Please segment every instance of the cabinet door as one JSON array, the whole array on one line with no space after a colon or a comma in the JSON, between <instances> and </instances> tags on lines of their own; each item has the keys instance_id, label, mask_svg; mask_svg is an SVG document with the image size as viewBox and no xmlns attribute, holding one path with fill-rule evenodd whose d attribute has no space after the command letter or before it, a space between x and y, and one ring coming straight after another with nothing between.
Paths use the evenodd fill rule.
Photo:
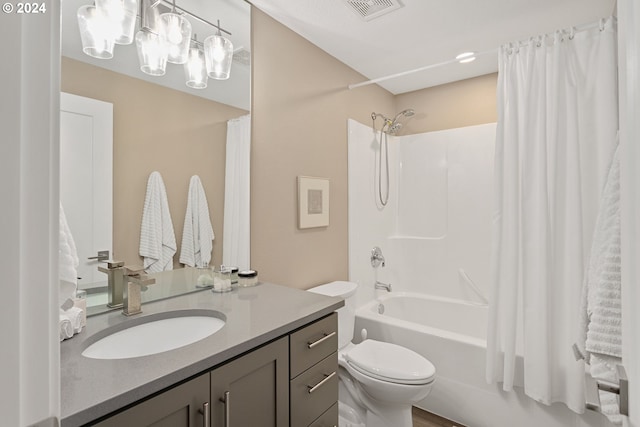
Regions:
<instances>
[{"instance_id":1,"label":"cabinet door","mask_svg":"<svg viewBox=\"0 0 640 427\"><path fill-rule=\"evenodd\" d=\"M100 427L121 427L128 426L145 427L149 426L158 427L187 427L204 426L205 422L202 410L209 401L209 374L204 374L196 378L142 402L97 424Z\"/></svg>"},{"instance_id":2,"label":"cabinet door","mask_svg":"<svg viewBox=\"0 0 640 427\"><path fill-rule=\"evenodd\" d=\"M288 372L289 368L288 351L288 337L284 337L249 353L216 369L211 372L211 401L212 427L289 427L289 393Z\"/></svg>"}]
</instances>

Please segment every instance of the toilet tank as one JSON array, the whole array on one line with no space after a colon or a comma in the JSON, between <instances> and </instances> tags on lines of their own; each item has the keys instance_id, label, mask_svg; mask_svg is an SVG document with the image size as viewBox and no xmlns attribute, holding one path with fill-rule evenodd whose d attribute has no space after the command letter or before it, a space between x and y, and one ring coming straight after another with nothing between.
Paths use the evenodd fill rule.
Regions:
<instances>
[{"instance_id":1,"label":"toilet tank","mask_svg":"<svg viewBox=\"0 0 640 427\"><path fill-rule=\"evenodd\" d=\"M344 281L336 281L309 289L308 291L319 294L329 296L335 296L343 298L345 302L345 306L337 310L338 316L338 330L339 348L346 346L353 338L355 319L355 300L354 296L358 286L356 283Z\"/></svg>"}]
</instances>

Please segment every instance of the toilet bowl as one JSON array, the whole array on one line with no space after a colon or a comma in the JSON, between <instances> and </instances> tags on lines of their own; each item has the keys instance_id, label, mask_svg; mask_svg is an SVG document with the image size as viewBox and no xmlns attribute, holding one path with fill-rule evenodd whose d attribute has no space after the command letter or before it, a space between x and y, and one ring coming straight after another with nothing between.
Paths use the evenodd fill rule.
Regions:
<instances>
[{"instance_id":1,"label":"toilet bowl","mask_svg":"<svg viewBox=\"0 0 640 427\"><path fill-rule=\"evenodd\" d=\"M345 300L345 307L338 310L338 329L339 349L338 353L339 373L339 410L341 427L412 427L411 406L428 396L435 379L435 367L428 360L417 353L398 345L369 339L365 339L359 344L351 343L355 322L355 310L353 298L358 285L350 282L333 282L308 290L315 293L332 296L342 296Z\"/></svg>"}]
</instances>

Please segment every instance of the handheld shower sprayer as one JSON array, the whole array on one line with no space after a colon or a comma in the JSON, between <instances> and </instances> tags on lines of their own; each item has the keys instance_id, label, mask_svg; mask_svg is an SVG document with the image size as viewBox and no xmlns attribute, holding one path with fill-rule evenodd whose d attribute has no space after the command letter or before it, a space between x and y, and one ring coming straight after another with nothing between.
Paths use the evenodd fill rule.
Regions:
<instances>
[{"instance_id":1,"label":"handheld shower sprayer","mask_svg":"<svg viewBox=\"0 0 640 427\"><path fill-rule=\"evenodd\" d=\"M383 118L383 124L380 130L380 149L378 173L378 190L379 200L382 207L386 206L389 196L389 164L388 143L387 139L389 134L396 134L403 126L399 119L413 116L416 112L412 109L405 109L398 113L392 120L380 113L372 112L371 117L373 121L373 128L375 132L375 122L378 117ZM384 148L386 183L386 195L383 197L382 182L382 169L383 146Z\"/></svg>"}]
</instances>

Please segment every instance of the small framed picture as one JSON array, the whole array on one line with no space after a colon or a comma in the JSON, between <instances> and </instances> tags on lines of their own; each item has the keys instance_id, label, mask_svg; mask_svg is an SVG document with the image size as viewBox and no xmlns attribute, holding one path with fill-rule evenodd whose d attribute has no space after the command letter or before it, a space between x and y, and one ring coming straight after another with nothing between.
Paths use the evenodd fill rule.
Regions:
<instances>
[{"instance_id":1,"label":"small framed picture","mask_svg":"<svg viewBox=\"0 0 640 427\"><path fill-rule=\"evenodd\" d=\"M298 176L298 227L302 229L318 227L325 227L329 225L329 179L303 176Z\"/></svg>"}]
</instances>

